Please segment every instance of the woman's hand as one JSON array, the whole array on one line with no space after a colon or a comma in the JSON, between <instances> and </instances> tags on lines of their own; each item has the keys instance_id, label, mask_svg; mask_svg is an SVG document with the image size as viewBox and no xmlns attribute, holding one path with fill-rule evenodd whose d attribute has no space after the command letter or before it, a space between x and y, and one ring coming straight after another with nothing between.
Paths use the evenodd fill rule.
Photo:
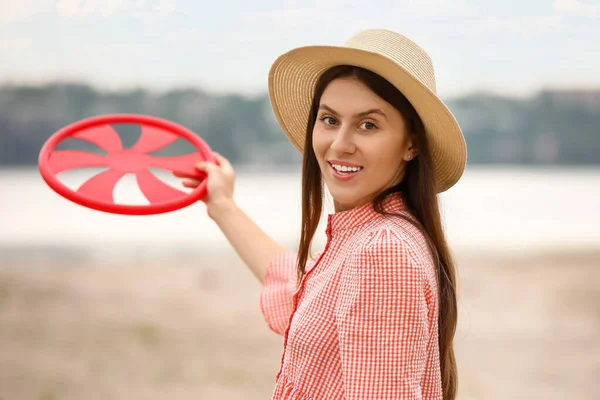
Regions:
<instances>
[{"instance_id":1,"label":"woman's hand","mask_svg":"<svg viewBox=\"0 0 600 400\"><path fill-rule=\"evenodd\" d=\"M201 162L195 165L196 168L207 175L207 195L201 200L206 204L209 217L213 220L218 217L219 213L224 212L235 206L233 198L235 179L235 172L231 164L226 158L215 152L213 152L218 164L210 162ZM174 172L175 177L184 178L182 185L188 188L196 188L203 180L188 175Z\"/></svg>"}]
</instances>

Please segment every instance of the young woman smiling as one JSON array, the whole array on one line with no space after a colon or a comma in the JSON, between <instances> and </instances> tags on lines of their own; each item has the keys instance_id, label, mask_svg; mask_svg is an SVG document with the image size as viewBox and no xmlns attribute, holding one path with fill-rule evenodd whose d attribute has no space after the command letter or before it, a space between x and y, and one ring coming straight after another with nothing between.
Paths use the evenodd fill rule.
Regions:
<instances>
[{"instance_id":1,"label":"young woman smiling","mask_svg":"<svg viewBox=\"0 0 600 400\"><path fill-rule=\"evenodd\" d=\"M232 201L235 173L229 161L218 155L219 165L199 163L198 168L208 174L207 211L263 285L259 304L269 327L284 337L284 349L272 399L456 399L458 374L452 345L457 321L456 271L445 239L436 196L457 183L466 165L466 145L456 120L435 93L435 79L431 60L419 46L400 34L386 30L366 30L357 33L342 46L309 46L291 50L277 59L270 72L269 87L272 106L283 131L303 155L301 239L297 251L285 248L269 237ZM334 201L335 212L327 216L327 247L311 256L311 243L321 217L325 184ZM194 187L200 182L187 178L183 185Z\"/></svg>"}]
</instances>

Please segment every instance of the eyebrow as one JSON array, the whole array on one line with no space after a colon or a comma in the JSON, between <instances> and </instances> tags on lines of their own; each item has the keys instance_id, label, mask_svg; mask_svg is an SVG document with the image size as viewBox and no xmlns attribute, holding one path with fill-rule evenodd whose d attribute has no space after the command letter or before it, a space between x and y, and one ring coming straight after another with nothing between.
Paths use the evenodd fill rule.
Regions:
<instances>
[{"instance_id":1,"label":"eyebrow","mask_svg":"<svg viewBox=\"0 0 600 400\"><path fill-rule=\"evenodd\" d=\"M370 114L378 114L384 117L385 118L387 118L385 114L381 109L377 108L373 108L373 109L366 110L366 111L354 114L353 117L362 117L366 116ZM334 114L340 114L334 110L330 107L325 104L321 104L318 109L324 109Z\"/></svg>"}]
</instances>

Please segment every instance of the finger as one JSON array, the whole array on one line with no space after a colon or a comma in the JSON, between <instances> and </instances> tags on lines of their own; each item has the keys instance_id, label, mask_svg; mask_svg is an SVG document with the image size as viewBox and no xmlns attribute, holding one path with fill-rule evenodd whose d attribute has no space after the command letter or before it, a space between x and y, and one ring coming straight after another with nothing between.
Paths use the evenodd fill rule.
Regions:
<instances>
[{"instance_id":1,"label":"finger","mask_svg":"<svg viewBox=\"0 0 600 400\"><path fill-rule=\"evenodd\" d=\"M187 179L183 181L182 180L182 185L187 188L196 188L200 183L200 181L193 179Z\"/></svg>"},{"instance_id":2,"label":"finger","mask_svg":"<svg viewBox=\"0 0 600 400\"><path fill-rule=\"evenodd\" d=\"M213 156L215 160L215 163L220 166L220 165L222 165L220 159L224 158L217 152L213 152Z\"/></svg>"},{"instance_id":3,"label":"finger","mask_svg":"<svg viewBox=\"0 0 600 400\"><path fill-rule=\"evenodd\" d=\"M214 152L215 157L217 161L221 167L224 171L225 172L229 172L233 171L233 167L227 159L217 152Z\"/></svg>"},{"instance_id":4,"label":"finger","mask_svg":"<svg viewBox=\"0 0 600 400\"><path fill-rule=\"evenodd\" d=\"M198 162L200 163L195 164L196 169L203 172L208 173L209 173L219 168L220 167L211 162Z\"/></svg>"},{"instance_id":5,"label":"finger","mask_svg":"<svg viewBox=\"0 0 600 400\"><path fill-rule=\"evenodd\" d=\"M213 154L213 155L218 163L226 163L227 161L228 160L224 157L218 152L214 151Z\"/></svg>"},{"instance_id":6,"label":"finger","mask_svg":"<svg viewBox=\"0 0 600 400\"><path fill-rule=\"evenodd\" d=\"M178 178L188 178L196 180L200 179L197 173L196 174L180 171L172 171L172 175L173 175Z\"/></svg>"}]
</instances>

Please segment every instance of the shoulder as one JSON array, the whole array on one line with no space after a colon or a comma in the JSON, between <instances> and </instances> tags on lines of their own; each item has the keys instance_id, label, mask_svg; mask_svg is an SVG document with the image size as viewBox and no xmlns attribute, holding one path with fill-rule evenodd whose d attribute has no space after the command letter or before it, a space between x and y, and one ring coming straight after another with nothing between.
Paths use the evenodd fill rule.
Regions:
<instances>
[{"instance_id":1,"label":"shoulder","mask_svg":"<svg viewBox=\"0 0 600 400\"><path fill-rule=\"evenodd\" d=\"M375 263L379 262L390 267L401 265L409 265L412 267L422 264L421 260L412 243L395 228L384 226L378 226L370 229L366 232L359 252L362 259L371 263Z\"/></svg>"},{"instance_id":2,"label":"shoulder","mask_svg":"<svg viewBox=\"0 0 600 400\"><path fill-rule=\"evenodd\" d=\"M363 231L363 244L362 251L369 253L387 250L389 252L400 253L409 258L412 263L423 265L432 264L432 254L425 236L414 222L414 218L408 214L400 216L382 216Z\"/></svg>"},{"instance_id":3,"label":"shoulder","mask_svg":"<svg viewBox=\"0 0 600 400\"><path fill-rule=\"evenodd\" d=\"M432 289L436 289L436 269L433 257L424 236L415 225L398 217L386 217L386 221L377 223L365 230L355 259L362 270L369 269L368 273L391 278L400 277L420 282L424 286Z\"/></svg>"}]
</instances>

